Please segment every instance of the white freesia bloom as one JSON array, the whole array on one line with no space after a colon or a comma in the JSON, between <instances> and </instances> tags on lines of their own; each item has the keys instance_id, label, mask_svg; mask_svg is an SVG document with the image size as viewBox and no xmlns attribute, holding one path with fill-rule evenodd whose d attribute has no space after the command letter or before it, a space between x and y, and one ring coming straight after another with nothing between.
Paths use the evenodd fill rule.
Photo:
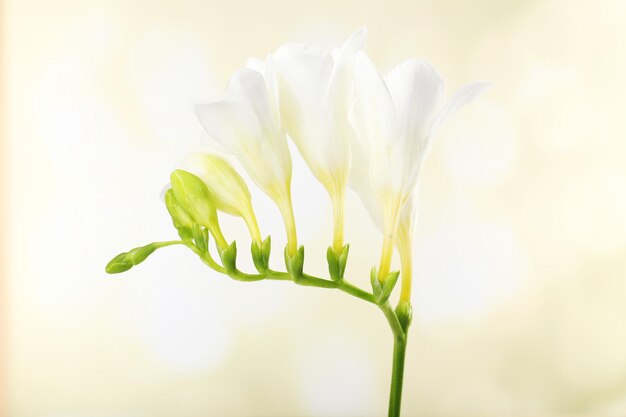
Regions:
<instances>
[{"instance_id":1,"label":"white freesia bloom","mask_svg":"<svg viewBox=\"0 0 626 417\"><path fill-rule=\"evenodd\" d=\"M289 252L293 254L297 248L296 232L291 199L291 189L292 163L280 114L275 74L269 62L263 73L249 68L240 69L230 80L227 93L222 100L197 104L195 108L199 120L208 133L227 151L235 155L253 180L279 207L287 228Z\"/></svg>"},{"instance_id":2,"label":"white freesia bloom","mask_svg":"<svg viewBox=\"0 0 626 417\"><path fill-rule=\"evenodd\" d=\"M417 188L418 176L433 137L439 128L454 112L486 90L491 84L484 82L475 82L462 87L446 103L442 79L434 68L424 61L411 59L402 63L390 71L383 79L372 62L363 52L358 52L355 63L356 98L351 111L351 121L358 137L354 144L352 186L359 194L374 220L384 233L384 241L379 276L382 280L388 273L393 245L410 240L413 219L416 206L412 200ZM399 227L407 239L396 240Z\"/></svg>"},{"instance_id":3,"label":"white freesia bloom","mask_svg":"<svg viewBox=\"0 0 626 417\"><path fill-rule=\"evenodd\" d=\"M253 240L260 243L262 241L259 229L252 205L250 192L244 180L230 164L223 157L213 154L193 153L188 155L178 164L178 168L189 172L199 177L207 186L212 202L218 210L233 215L241 217L245 220Z\"/></svg>"},{"instance_id":4,"label":"white freesia bloom","mask_svg":"<svg viewBox=\"0 0 626 417\"><path fill-rule=\"evenodd\" d=\"M348 122L348 113L353 97L353 71L352 64L357 51L362 49L365 41L366 29L360 29L349 38L342 47L332 51L319 51L302 44L288 44L279 48L266 63L251 59L247 65L261 71L269 62L275 68L278 82L280 108L285 128L312 172L329 193L333 206L335 227L333 247L340 251L343 244L343 210L345 191L351 163L350 146L350 136L352 132Z\"/></svg>"}]
</instances>

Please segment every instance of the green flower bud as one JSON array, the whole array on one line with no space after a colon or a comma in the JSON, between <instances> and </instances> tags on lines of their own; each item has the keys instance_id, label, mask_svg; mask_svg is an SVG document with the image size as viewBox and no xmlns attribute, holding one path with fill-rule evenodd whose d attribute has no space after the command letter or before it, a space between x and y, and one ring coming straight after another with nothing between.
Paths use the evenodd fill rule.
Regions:
<instances>
[{"instance_id":1,"label":"green flower bud","mask_svg":"<svg viewBox=\"0 0 626 417\"><path fill-rule=\"evenodd\" d=\"M252 243L251 249L253 261L255 266L258 271L262 273L266 272L269 267L269 262L271 247L271 237L269 236L260 244L255 239Z\"/></svg>"},{"instance_id":2,"label":"green flower bud","mask_svg":"<svg viewBox=\"0 0 626 417\"><path fill-rule=\"evenodd\" d=\"M330 278L336 281L343 279L345 271L348 256L349 248L349 243L343 246L341 253L337 253L332 246L328 248L327 253L327 259L329 270Z\"/></svg>"},{"instance_id":3,"label":"green flower bud","mask_svg":"<svg viewBox=\"0 0 626 417\"><path fill-rule=\"evenodd\" d=\"M413 311L410 302L400 302L396 308L395 312L399 322L405 333L406 334L410 325L412 321L412 317Z\"/></svg>"},{"instance_id":4,"label":"green flower bud","mask_svg":"<svg viewBox=\"0 0 626 417\"><path fill-rule=\"evenodd\" d=\"M141 263L156 250L162 247L180 243L176 241L170 242L155 242L145 246L135 248L127 252L122 253L114 257L106 266L105 271L110 274L114 274L124 272Z\"/></svg>"},{"instance_id":5,"label":"green flower bud","mask_svg":"<svg viewBox=\"0 0 626 417\"><path fill-rule=\"evenodd\" d=\"M186 171L196 175L206 184L213 205L220 211L243 218L248 226L253 239L261 243L261 237L252 206L250 192L244 180L230 164L223 157L213 154L192 153L180 162L179 166Z\"/></svg>"},{"instance_id":6,"label":"green flower bud","mask_svg":"<svg viewBox=\"0 0 626 417\"><path fill-rule=\"evenodd\" d=\"M192 238L192 228L194 227L195 223L191 217L185 211L180 205L176 199L174 192L170 187L165 194L165 201L166 207L172 219L173 223L183 241L188 240Z\"/></svg>"},{"instance_id":7,"label":"green flower bud","mask_svg":"<svg viewBox=\"0 0 626 417\"><path fill-rule=\"evenodd\" d=\"M211 202L209 192L203 181L193 174L182 170L175 170L171 175L170 179L175 198L183 209L199 224L212 230L218 223L216 208Z\"/></svg>"},{"instance_id":8,"label":"green flower bud","mask_svg":"<svg viewBox=\"0 0 626 417\"><path fill-rule=\"evenodd\" d=\"M184 211L188 213L198 224L207 228L216 240L217 245L221 250L225 249L228 245L220 229L216 209L211 201L209 192L207 187L202 180L193 174L182 170L175 170L171 175L170 179L174 196Z\"/></svg>"},{"instance_id":9,"label":"green flower bud","mask_svg":"<svg viewBox=\"0 0 626 417\"><path fill-rule=\"evenodd\" d=\"M303 277L303 273L304 251L304 247L301 245L293 256L289 256L288 246L286 246L284 253L286 267L289 274L293 277L294 281L296 281Z\"/></svg>"},{"instance_id":10,"label":"green flower bud","mask_svg":"<svg viewBox=\"0 0 626 417\"><path fill-rule=\"evenodd\" d=\"M109 274L115 274L119 273L124 272L132 268L134 265L128 256L128 253L121 253L113 258L106 266L105 271Z\"/></svg>"}]
</instances>

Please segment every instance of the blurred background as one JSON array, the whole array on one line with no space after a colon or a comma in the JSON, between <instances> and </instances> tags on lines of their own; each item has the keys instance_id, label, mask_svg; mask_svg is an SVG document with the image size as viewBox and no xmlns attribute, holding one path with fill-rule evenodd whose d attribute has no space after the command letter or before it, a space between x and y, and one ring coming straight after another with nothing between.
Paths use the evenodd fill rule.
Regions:
<instances>
[{"instance_id":1,"label":"blurred background","mask_svg":"<svg viewBox=\"0 0 626 417\"><path fill-rule=\"evenodd\" d=\"M392 343L384 316L370 305L331 291L298 287L283 282L237 283L212 272L182 246L164 249L140 266L121 276L105 276L103 267L112 256L131 247L176 236L159 196L176 161L200 147L205 135L191 112L192 103L222 94L228 77L251 56L263 57L288 41L303 41L324 47L336 45L361 26L369 27L368 52L384 72L408 56L428 59L445 77L448 95L468 81L488 79L497 86L455 116L437 138L421 179L420 217L415 246L415 318L409 345L404 397L404 416L462 417L519 416L626 416L626 77L626 3L621 0L487 0L287 1L3 0L1 18L1 214L0 295L1 413L8 417L383 416L386 412ZM330 205L325 194L294 151L294 197L300 237L307 250L307 269L323 275L331 231ZM369 267L378 259L381 237L355 195L348 195L347 239L352 242L348 277L367 288ZM285 238L278 212L256 188L252 194L263 234L272 234L277 267ZM244 249L250 243L243 224L224 215L222 229Z\"/></svg>"}]
</instances>

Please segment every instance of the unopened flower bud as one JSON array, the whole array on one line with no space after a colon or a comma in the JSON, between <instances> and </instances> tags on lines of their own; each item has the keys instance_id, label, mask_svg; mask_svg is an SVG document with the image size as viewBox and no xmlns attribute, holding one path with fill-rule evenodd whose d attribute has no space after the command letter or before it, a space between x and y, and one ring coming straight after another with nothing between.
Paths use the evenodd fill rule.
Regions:
<instances>
[{"instance_id":1,"label":"unopened flower bud","mask_svg":"<svg viewBox=\"0 0 626 417\"><path fill-rule=\"evenodd\" d=\"M217 210L233 215L242 217L247 224L254 241L261 243L261 237L252 206L250 192L244 180L230 164L223 158L214 154L193 153L189 155L179 163L180 168L195 175L203 181L207 187L211 201Z\"/></svg>"},{"instance_id":2,"label":"unopened flower bud","mask_svg":"<svg viewBox=\"0 0 626 417\"><path fill-rule=\"evenodd\" d=\"M170 179L175 197L182 209L190 215L198 224L207 228L212 233L216 240L218 247L223 248L228 246L222 234L219 226L216 208L211 201L209 192L204 182L194 174L181 170L176 170L171 174Z\"/></svg>"},{"instance_id":3,"label":"unopened flower bud","mask_svg":"<svg viewBox=\"0 0 626 417\"><path fill-rule=\"evenodd\" d=\"M189 240L192 236L192 230L195 224L193 220L181 206L176 199L174 192L170 187L165 193L164 198L167 209L182 240Z\"/></svg>"}]
</instances>

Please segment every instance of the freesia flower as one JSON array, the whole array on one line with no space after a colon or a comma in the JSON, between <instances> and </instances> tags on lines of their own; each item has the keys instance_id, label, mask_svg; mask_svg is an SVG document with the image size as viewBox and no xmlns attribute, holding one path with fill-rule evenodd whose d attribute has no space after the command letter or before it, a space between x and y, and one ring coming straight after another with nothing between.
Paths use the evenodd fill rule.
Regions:
<instances>
[{"instance_id":1,"label":"freesia flower","mask_svg":"<svg viewBox=\"0 0 626 417\"><path fill-rule=\"evenodd\" d=\"M333 247L336 252L341 251L343 244L343 211L345 191L351 163L350 146L350 136L352 132L348 123L348 110L353 98L353 90L352 63L357 51L363 48L366 35L366 29L360 29L347 40L342 47L332 52L314 50L302 44L288 44L281 47L270 57L276 70L280 97L280 107L286 130L314 175L326 189L330 196L333 205L334 229ZM259 66L259 61L251 61L251 65Z\"/></svg>"},{"instance_id":2,"label":"freesia flower","mask_svg":"<svg viewBox=\"0 0 626 417\"><path fill-rule=\"evenodd\" d=\"M408 301L410 294L410 241L416 204L412 200L415 196L419 174L433 137L442 124L457 110L486 90L491 84L484 82L475 82L462 87L446 103L442 78L433 67L423 61L413 59L405 61L390 71L383 79L365 53L358 52L355 63L356 98L351 111L351 121L357 135L353 153L353 187L358 192L377 225L383 230L384 238L379 271L379 279L383 280L389 272L393 245L398 245L403 258L403 291L400 299ZM398 230L402 234L398 240Z\"/></svg>"},{"instance_id":3,"label":"freesia flower","mask_svg":"<svg viewBox=\"0 0 626 417\"><path fill-rule=\"evenodd\" d=\"M253 240L260 244L262 240L255 214L252 205L250 192L244 180L230 164L223 158L215 154L193 153L186 157L178 164L178 168L192 173L201 179L207 186L211 199L217 210L243 218L247 225Z\"/></svg>"},{"instance_id":4,"label":"freesia flower","mask_svg":"<svg viewBox=\"0 0 626 417\"><path fill-rule=\"evenodd\" d=\"M292 163L286 140L286 135L282 125L278 102L276 79L272 66L267 64L264 73L248 68L240 69L230 80L227 94L220 100L195 105L196 113L205 130L228 152L234 154L253 180L277 205L285 222L288 238L288 250L291 255L295 254L297 247L296 229L291 199L291 187Z\"/></svg>"}]
</instances>

